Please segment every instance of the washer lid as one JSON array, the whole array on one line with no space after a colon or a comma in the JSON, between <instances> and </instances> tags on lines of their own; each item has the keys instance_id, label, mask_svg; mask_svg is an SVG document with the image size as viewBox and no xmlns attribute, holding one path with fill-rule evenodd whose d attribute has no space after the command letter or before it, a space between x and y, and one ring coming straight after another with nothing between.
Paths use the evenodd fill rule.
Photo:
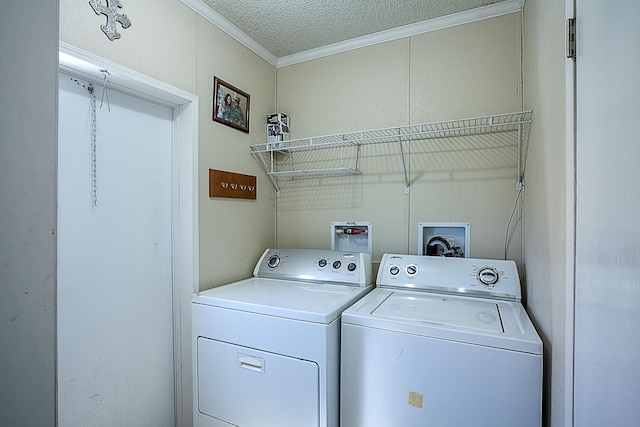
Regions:
<instances>
[{"instance_id":1,"label":"washer lid","mask_svg":"<svg viewBox=\"0 0 640 427\"><path fill-rule=\"evenodd\" d=\"M542 342L524 308L519 302L433 293L422 291L396 290L379 287L367 294L342 313L342 327L359 326L415 336L453 341L541 355L543 350Z\"/></svg>"},{"instance_id":2,"label":"washer lid","mask_svg":"<svg viewBox=\"0 0 640 427\"><path fill-rule=\"evenodd\" d=\"M410 295L394 293L379 306L372 314L377 317L401 320L424 322L446 326L461 327L483 331L498 333L504 332L497 303L490 301L482 301L457 298L451 298L445 295L422 294Z\"/></svg>"},{"instance_id":3,"label":"washer lid","mask_svg":"<svg viewBox=\"0 0 640 427\"><path fill-rule=\"evenodd\" d=\"M340 316L341 312L362 296L371 290L372 286L365 287L348 285L305 282L254 277L197 293L192 298L192 302L223 308L232 309L273 316L319 323L328 324Z\"/></svg>"}]
</instances>

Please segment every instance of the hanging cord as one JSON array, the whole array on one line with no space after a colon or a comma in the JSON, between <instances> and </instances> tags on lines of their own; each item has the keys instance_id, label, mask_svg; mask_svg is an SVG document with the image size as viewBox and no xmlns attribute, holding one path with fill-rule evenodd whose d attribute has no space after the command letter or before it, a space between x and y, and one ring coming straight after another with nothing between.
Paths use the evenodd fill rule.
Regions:
<instances>
[{"instance_id":1,"label":"hanging cord","mask_svg":"<svg viewBox=\"0 0 640 427\"><path fill-rule=\"evenodd\" d=\"M522 192L522 187L520 187L517 191L517 196L514 203L513 209L509 218L507 226L505 231L504 252L504 257L505 261L507 259L508 243L509 232L514 215L515 212L517 208L519 199Z\"/></svg>"},{"instance_id":2,"label":"hanging cord","mask_svg":"<svg viewBox=\"0 0 640 427\"><path fill-rule=\"evenodd\" d=\"M86 88L90 94L91 116L91 177L92 199L92 206L97 207L97 127L96 104L96 98L94 88L92 84L91 84Z\"/></svg>"},{"instance_id":3,"label":"hanging cord","mask_svg":"<svg viewBox=\"0 0 640 427\"><path fill-rule=\"evenodd\" d=\"M103 89L101 101L100 108L102 108L105 95L106 92L106 94L108 109L109 113L110 111L110 106L108 90L107 86L108 80L107 82L107 77L110 73L105 69L101 69L100 71L103 75Z\"/></svg>"}]
</instances>

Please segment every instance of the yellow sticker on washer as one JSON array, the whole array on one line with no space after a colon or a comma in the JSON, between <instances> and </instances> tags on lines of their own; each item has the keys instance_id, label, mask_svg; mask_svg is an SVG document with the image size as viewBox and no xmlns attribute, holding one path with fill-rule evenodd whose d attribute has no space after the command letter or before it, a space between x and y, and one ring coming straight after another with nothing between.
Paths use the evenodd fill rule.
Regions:
<instances>
[{"instance_id":1,"label":"yellow sticker on washer","mask_svg":"<svg viewBox=\"0 0 640 427\"><path fill-rule=\"evenodd\" d=\"M411 391L410 390L408 401L409 405L419 408L423 408L423 395L419 393Z\"/></svg>"}]
</instances>

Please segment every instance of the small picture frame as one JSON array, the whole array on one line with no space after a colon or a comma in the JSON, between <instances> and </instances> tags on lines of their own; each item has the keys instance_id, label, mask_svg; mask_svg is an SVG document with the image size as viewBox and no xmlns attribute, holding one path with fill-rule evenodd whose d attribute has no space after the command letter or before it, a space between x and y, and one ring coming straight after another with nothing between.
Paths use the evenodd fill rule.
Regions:
<instances>
[{"instance_id":1,"label":"small picture frame","mask_svg":"<svg viewBox=\"0 0 640 427\"><path fill-rule=\"evenodd\" d=\"M213 104L213 120L244 132L249 133L250 95L234 86L217 77L214 77Z\"/></svg>"}]
</instances>

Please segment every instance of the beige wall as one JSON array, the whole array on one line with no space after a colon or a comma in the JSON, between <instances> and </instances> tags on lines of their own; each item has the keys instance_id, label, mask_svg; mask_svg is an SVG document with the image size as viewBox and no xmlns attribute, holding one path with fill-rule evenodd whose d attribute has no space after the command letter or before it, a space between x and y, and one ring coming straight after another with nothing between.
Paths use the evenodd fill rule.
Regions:
<instances>
[{"instance_id":1,"label":"beige wall","mask_svg":"<svg viewBox=\"0 0 640 427\"><path fill-rule=\"evenodd\" d=\"M526 271L525 281L528 309L544 342L545 394L544 404L545 426L564 426L565 411L570 411L564 396L565 366L566 358L573 356L565 353L566 328L565 257L567 229L565 224L566 208L566 173L565 101L564 2L544 0L533 2L527 2L524 13L524 92L525 104L534 110L534 123L532 127L526 164L524 212L524 248Z\"/></svg>"},{"instance_id":2,"label":"beige wall","mask_svg":"<svg viewBox=\"0 0 640 427\"><path fill-rule=\"evenodd\" d=\"M123 29L118 25L122 38L110 42L98 27L105 22L104 16L97 16L85 0L60 0L60 39L72 45L192 93L199 95L199 198L200 288L204 289L250 275L256 260L264 249L274 245L275 238L274 215L274 198L269 181L250 155L249 145L264 138L264 117L275 109L275 68L241 45L177 0L161 0L153 2L126 2L122 10L132 22L131 28ZM250 133L245 133L212 121L211 117L213 80L214 75L247 92L251 96ZM211 199L208 195L208 172L210 168L257 176L257 201Z\"/></svg>"},{"instance_id":3,"label":"beige wall","mask_svg":"<svg viewBox=\"0 0 640 427\"><path fill-rule=\"evenodd\" d=\"M290 114L292 138L297 138L519 111L521 107L520 76L520 14L516 13L376 45L278 69L277 90L278 110ZM281 194L277 201L278 246L329 248L331 221L373 221L373 257L376 262L384 252L417 253L417 224L422 221L462 221L471 223L471 245L472 257L503 258L504 231L515 200L515 150L511 161L505 162L489 154L485 157L459 153L424 154L425 145L413 144L408 160L410 191L406 196L402 165L397 146L375 145L362 148L359 169L364 175L353 177L281 181ZM509 249L509 258L520 260L520 233L517 227ZM310 165L321 165L322 154L309 154L304 160Z\"/></svg>"},{"instance_id":4,"label":"beige wall","mask_svg":"<svg viewBox=\"0 0 640 427\"><path fill-rule=\"evenodd\" d=\"M231 282L251 275L256 261L265 249L275 244L275 206L273 192L268 178L251 156L249 146L257 141L264 140L266 116L275 109L275 68L245 48L239 45L219 30L198 17L196 25L196 92L200 97L200 137L199 141L200 165L200 280L202 289ZM213 74L246 92L250 95L250 134L211 121ZM208 198L208 169L216 169L257 176L257 200Z\"/></svg>"}]
</instances>

